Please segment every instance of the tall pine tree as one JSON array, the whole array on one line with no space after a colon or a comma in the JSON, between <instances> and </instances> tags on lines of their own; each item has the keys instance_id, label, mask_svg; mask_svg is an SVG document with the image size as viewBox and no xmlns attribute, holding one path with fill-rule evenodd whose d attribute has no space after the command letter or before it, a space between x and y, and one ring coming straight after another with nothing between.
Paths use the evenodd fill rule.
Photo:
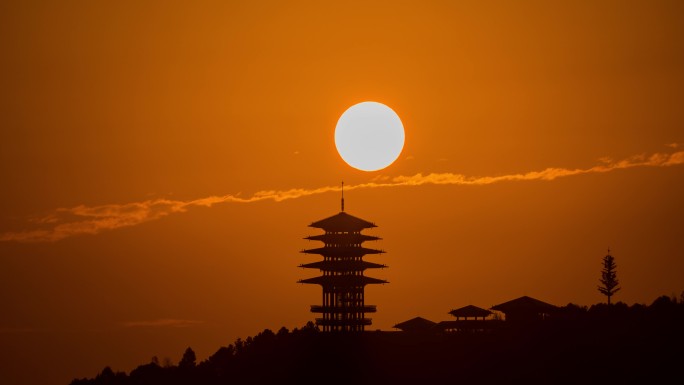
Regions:
<instances>
[{"instance_id":1,"label":"tall pine tree","mask_svg":"<svg viewBox=\"0 0 684 385\"><path fill-rule=\"evenodd\" d=\"M611 297L620 290L619 283L616 272L617 266L614 260L614 257L610 255L610 249L608 249L608 254L604 257L603 262L603 268L600 281L601 285L598 286L598 290L604 295L607 296L607 301L610 306L611 301Z\"/></svg>"}]
</instances>

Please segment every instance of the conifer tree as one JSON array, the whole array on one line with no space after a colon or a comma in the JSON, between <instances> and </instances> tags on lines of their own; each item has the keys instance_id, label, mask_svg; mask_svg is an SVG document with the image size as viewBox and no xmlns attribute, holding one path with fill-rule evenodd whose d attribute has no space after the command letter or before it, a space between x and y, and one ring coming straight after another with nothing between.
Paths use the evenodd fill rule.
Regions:
<instances>
[{"instance_id":1,"label":"conifer tree","mask_svg":"<svg viewBox=\"0 0 684 385\"><path fill-rule=\"evenodd\" d=\"M610 250L609 248L608 253L603 260L603 268L600 281L601 285L598 286L598 290L604 295L607 296L607 301L610 306L611 303L611 298L614 294L620 290L619 283L616 272L617 266L614 260L614 257L610 255Z\"/></svg>"},{"instance_id":2,"label":"conifer tree","mask_svg":"<svg viewBox=\"0 0 684 385\"><path fill-rule=\"evenodd\" d=\"M179 368L190 369L195 367L196 365L196 356L194 351L189 347L188 347L184 353L178 365Z\"/></svg>"}]
</instances>

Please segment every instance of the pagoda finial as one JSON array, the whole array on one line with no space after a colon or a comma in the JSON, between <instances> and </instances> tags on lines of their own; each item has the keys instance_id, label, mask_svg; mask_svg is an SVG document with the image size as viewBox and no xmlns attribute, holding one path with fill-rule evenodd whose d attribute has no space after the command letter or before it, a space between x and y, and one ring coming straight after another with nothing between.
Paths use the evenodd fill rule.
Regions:
<instances>
[{"instance_id":1,"label":"pagoda finial","mask_svg":"<svg viewBox=\"0 0 684 385\"><path fill-rule=\"evenodd\" d=\"M344 183L342 180L341 187L341 211L344 212Z\"/></svg>"}]
</instances>

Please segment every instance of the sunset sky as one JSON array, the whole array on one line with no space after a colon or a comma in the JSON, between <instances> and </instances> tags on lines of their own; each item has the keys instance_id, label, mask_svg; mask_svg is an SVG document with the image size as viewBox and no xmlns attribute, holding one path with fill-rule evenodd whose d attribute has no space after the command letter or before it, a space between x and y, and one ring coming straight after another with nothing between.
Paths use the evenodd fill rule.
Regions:
<instances>
[{"instance_id":1,"label":"sunset sky","mask_svg":"<svg viewBox=\"0 0 684 385\"><path fill-rule=\"evenodd\" d=\"M679 295L684 287L684 1L493 1L66 1L5 1L0 4L0 181L0 384L66 384L74 377L93 377L105 366L127 371L155 356L176 362L189 345L202 360L222 346L268 328L299 327L315 317L308 306L320 303L320 287L295 283L317 273L297 266L317 259L298 251L319 245L301 238L318 233L307 224L339 212L339 183L345 181L346 212L378 224L367 233L384 238L368 245L388 252L367 259L390 267L366 273L391 283L366 287L366 302L379 306L370 329L390 330L393 325L418 315L436 321L449 319L448 310L470 304L487 308L525 294L556 305L589 305L605 300L597 290L602 258L610 246L622 288L613 301L648 304L659 295ZM334 128L346 108L363 101L383 102L398 114L405 128L405 147L396 162L383 170L368 173L347 166L335 149Z\"/></svg>"}]
</instances>

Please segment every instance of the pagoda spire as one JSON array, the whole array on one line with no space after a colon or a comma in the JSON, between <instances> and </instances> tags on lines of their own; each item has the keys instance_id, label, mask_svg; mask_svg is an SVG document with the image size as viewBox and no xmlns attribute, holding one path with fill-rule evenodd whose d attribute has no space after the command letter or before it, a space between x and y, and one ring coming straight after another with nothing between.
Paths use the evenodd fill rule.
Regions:
<instances>
[{"instance_id":1,"label":"pagoda spire","mask_svg":"<svg viewBox=\"0 0 684 385\"><path fill-rule=\"evenodd\" d=\"M341 185L341 212L344 212L344 183L342 180Z\"/></svg>"}]
</instances>

